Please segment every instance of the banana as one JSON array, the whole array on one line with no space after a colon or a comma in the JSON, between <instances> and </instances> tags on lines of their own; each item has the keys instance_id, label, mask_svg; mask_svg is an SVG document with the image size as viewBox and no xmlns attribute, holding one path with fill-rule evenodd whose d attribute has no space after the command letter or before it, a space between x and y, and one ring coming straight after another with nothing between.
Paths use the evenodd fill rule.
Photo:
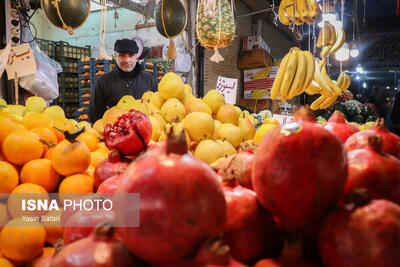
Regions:
<instances>
[{"instance_id":1,"label":"banana","mask_svg":"<svg viewBox=\"0 0 400 267\"><path fill-rule=\"evenodd\" d=\"M331 38L331 32L329 24L329 22L325 22L324 25L324 26L320 31L318 40L317 45L318 49L319 48L323 46L327 46L328 45Z\"/></svg>"},{"instance_id":2,"label":"banana","mask_svg":"<svg viewBox=\"0 0 400 267\"><path fill-rule=\"evenodd\" d=\"M326 61L323 61L320 67L321 72L323 77L327 83L330 88L334 91L334 94L338 96L342 94L342 92L340 88L332 81L327 73L326 68Z\"/></svg>"},{"instance_id":3,"label":"banana","mask_svg":"<svg viewBox=\"0 0 400 267\"><path fill-rule=\"evenodd\" d=\"M335 28L332 24L328 23L328 24L330 31L330 39L328 43L328 45L332 45L331 46L335 44L336 42L336 33Z\"/></svg>"},{"instance_id":4,"label":"banana","mask_svg":"<svg viewBox=\"0 0 400 267\"><path fill-rule=\"evenodd\" d=\"M330 46L325 46L322 50L320 56L323 61L325 59L329 56L330 52L331 46L329 45Z\"/></svg>"},{"instance_id":5,"label":"banana","mask_svg":"<svg viewBox=\"0 0 400 267\"><path fill-rule=\"evenodd\" d=\"M341 72L336 82L337 86L342 89L342 85L344 80L344 72Z\"/></svg>"},{"instance_id":6,"label":"banana","mask_svg":"<svg viewBox=\"0 0 400 267\"><path fill-rule=\"evenodd\" d=\"M343 77L344 75L343 82L341 88L342 92L348 89L351 83L351 79L349 75L345 73L344 73Z\"/></svg>"},{"instance_id":7,"label":"banana","mask_svg":"<svg viewBox=\"0 0 400 267\"><path fill-rule=\"evenodd\" d=\"M302 90L302 86L305 80L307 73L307 62L305 54L301 53L304 51L299 50L297 53L297 66L295 76L294 75L293 81L288 92L288 98L289 100L296 96L300 87L300 91Z\"/></svg>"},{"instance_id":8,"label":"banana","mask_svg":"<svg viewBox=\"0 0 400 267\"><path fill-rule=\"evenodd\" d=\"M290 25L291 20L289 18L286 14L285 9L286 4L287 0L282 0L279 7L279 13L278 11L279 16L279 20L282 24L287 26Z\"/></svg>"},{"instance_id":9,"label":"banana","mask_svg":"<svg viewBox=\"0 0 400 267\"><path fill-rule=\"evenodd\" d=\"M321 103L323 103L327 98L328 100L328 96L322 95L317 99L310 105L310 109L312 110L316 110L320 107Z\"/></svg>"},{"instance_id":10,"label":"banana","mask_svg":"<svg viewBox=\"0 0 400 267\"><path fill-rule=\"evenodd\" d=\"M315 67L314 58L312 54L308 51L302 51L302 52L305 57L306 61L306 65L307 71L306 76L302 85L300 86L295 95L299 95L305 91L312 82L314 75L315 71Z\"/></svg>"},{"instance_id":11,"label":"banana","mask_svg":"<svg viewBox=\"0 0 400 267\"><path fill-rule=\"evenodd\" d=\"M295 13L294 0L286 0L285 3L285 9L284 7L287 16L290 20L294 22L295 20Z\"/></svg>"},{"instance_id":12,"label":"banana","mask_svg":"<svg viewBox=\"0 0 400 267\"><path fill-rule=\"evenodd\" d=\"M305 20L306 15L307 17L308 11L306 5L306 4L305 0L296 0L296 9L298 10L299 16L299 20L303 22L304 24Z\"/></svg>"},{"instance_id":13,"label":"banana","mask_svg":"<svg viewBox=\"0 0 400 267\"><path fill-rule=\"evenodd\" d=\"M297 68L298 58L297 54L299 49L297 48L292 48L292 52L291 50L290 56L286 69L280 90L280 100L283 102L287 98L289 91L289 89L293 81Z\"/></svg>"},{"instance_id":14,"label":"banana","mask_svg":"<svg viewBox=\"0 0 400 267\"><path fill-rule=\"evenodd\" d=\"M310 20L315 20L315 19L318 15L319 11L319 7L317 1L315 0L306 0L308 12L308 17L312 19Z\"/></svg>"},{"instance_id":15,"label":"banana","mask_svg":"<svg viewBox=\"0 0 400 267\"><path fill-rule=\"evenodd\" d=\"M325 109L327 108L337 100L338 96L336 95L328 97L325 101L320 104L319 108L321 109Z\"/></svg>"},{"instance_id":16,"label":"banana","mask_svg":"<svg viewBox=\"0 0 400 267\"><path fill-rule=\"evenodd\" d=\"M306 93L310 95L318 94L322 94L322 88L313 80L310 85L306 88Z\"/></svg>"},{"instance_id":17,"label":"banana","mask_svg":"<svg viewBox=\"0 0 400 267\"><path fill-rule=\"evenodd\" d=\"M315 70L314 79L316 83L320 86L322 90L322 94L328 96L334 95L334 93L327 83L322 75L321 71L316 60L315 61Z\"/></svg>"},{"instance_id":18,"label":"banana","mask_svg":"<svg viewBox=\"0 0 400 267\"><path fill-rule=\"evenodd\" d=\"M264 79L268 78L269 74L271 70L271 68L269 67L265 67L252 77L252 79Z\"/></svg>"},{"instance_id":19,"label":"banana","mask_svg":"<svg viewBox=\"0 0 400 267\"><path fill-rule=\"evenodd\" d=\"M280 92L280 89L282 85L283 80L286 70L287 65L290 57L291 52L290 52L286 54L281 63L279 68L271 90L271 99L273 100L277 98ZM286 0L282 0L284 1Z\"/></svg>"},{"instance_id":20,"label":"banana","mask_svg":"<svg viewBox=\"0 0 400 267\"><path fill-rule=\"evenodd\" d=\"M336 41L335 43L330 50L329 53L332 54L336 53L343 45L346 39L345 30L343 29L341 29L336 31Z\"/></svg>"}]
</instances>

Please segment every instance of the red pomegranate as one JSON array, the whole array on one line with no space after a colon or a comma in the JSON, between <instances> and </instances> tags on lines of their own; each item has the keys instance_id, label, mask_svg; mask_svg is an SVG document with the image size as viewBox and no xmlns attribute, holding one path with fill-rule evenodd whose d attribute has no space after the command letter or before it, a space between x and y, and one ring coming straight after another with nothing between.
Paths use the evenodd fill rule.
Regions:
<instances>
[{"instance_id":1,"label":"red pomegranate","mask_svg":"<svg viewBox=\"0 0 400 267\"><path fill-rule=\"evenodd\" d=\"M113 221L113 214L112 210L108 211L104 210L96 211L92 211L80 210L73 214L68 220L64 228L63 234L64 244L67 245L74 242L86 237L90 235L98 224L103 223L107 221Z\"/></svg>"},{"instance_id":2,"label":"red pomegranate","mask_svg":"<svg viewBox=\"0 0 400 267\"><path fill-rule=\"evenodd\" d=\"M122 267L128 266L139 267L149 266L139 260L119 241L115 238L114 229L110 224L104 224L99 227L89 236L66 246L59 252L55 255L51 263L50 267L57 267L61 266L66 267Z\"/></svg>"},{"instance_id":3,"label":"red pomegranate","mask_svg":"<svg viewBox=\"0 0 400 267\"><path fill-rule=\"evenodd\" d=\"M111 177L101 183L97 190L97 193L107 194L111 194L114 193L118 186L120 181L121 181L122 177L121 175L117 175L112 177Z\"/></svg>"},{"instance_id":4,"label":"red pomegranate","mask_svg":"<svg viewBox=\"0 0 400 267\"><path fill-rule=\"evenodd\" d=\"M344 187L347 177L347 159L344 147L340 140L330 132L315 124L304 121L294 122L278 127L266 134L259 145L254 159L252 180L254 189L261 204L277 218L287 231L297 230L314 223L323 218L335 205Z\"/></svg>"},{"instance_id":5,"label":"red pomegranate","mask_svg":"<svg viewBox=\"0 0 400 267\"><path fill-rule=\"evenodd\" d=\"M107 124L104 129L103 135L106 146L111 150L116 148L123 155L127 155L136 154L146 149L147 145L151 139L152 131L152 127L150 121L147 116L139 111L131 110L130 112L125 114L121 115L113 125Z\"/></svg>"},{"instance_id":6,"label":"red pomegranate","mask_svg":"<svg viewBox=\"0 0 400 267\"><path fill-rule=\"evenodd\" d=\"M222 186L217 177L216 173L206 164L187 153L186 138L182 131L178 136L172 130L168 136L165 152L150 152L137 159L135 163L130 165L125 173L115 193L140 193L140 227L118 227L119 236L135 255L155 265L179 263L185 260L189 260L192 255L196 255L196 251L207 238L221 234L226 220L226 205ZM119 205L115 211L115 216L119 223L128 225L135 207Z\"/></svg>"},{"instance_id":7,"label":"red pomegranate","mask_svg":"<svg viewBox=\"0 0 400 267\"><path fill-rule=\"evenodd\" d=\"M254 266L255 267L295 267L293 266L300 267L318 267L315 264L308 262L303 259L302 254L301 243L297 243L294 245L290 246L286 244L279 258L271 258L263 259L257 262Z\"/></svg>"},{"instance_id":8,"label":"red pomegranate","mask_svg":"<svg viewBox=\"0 0 400 267\"><path fill-rule=\"evenodd\" d=\"M346 202L351 192L358 188L364 188L369 191L373 199L377 199L384 198L400 204L400 162L397 158L383 152L382 141L382 137L378 136L368 136L368 145L363 149L358 149L352 150L347 153L348 157L348 177L346 185L342 195L342 201Z\"/></svg>"},{"instance_id":9,"label":"red pomegranate","mask_svg":"<svg viewBox=\"0 0 400 267\"><path fill-rule=\"evenodd\" d=\"M254 157L254 153L246 151L236 154L230 156L224 160L219 163L218 168L218 174L222 177L224 177L229 180L236 179L241 186L251 189L253 189L251 181L251 169Z\"/></svg>"},{"instance_id":10,"label":"red pomegranate","mask_svg":"<svg viewBox=\"0 0 400 267\"><path fill-rule=\"evenodd\" d=\"M237 261L232 258L230 258L228 263L223 265L209 264L204 265L204 267L248 267L248 265L246 265Z\"/></svg>"},{"instance_id":11,"label":"red pomegranate","mask_svg":"<svg viewBox=\"0 0 400 267\"><path fill-rule=\"evenodd\" d=\"M322 125L325 129L330 131L341 139L343 143L347 140L350 136L359 131L357 128L352 125L347 123L344 116L343 115L340 111L335 111L326 124Z\"/></svg>"},{"instance_id":12,"label":"red pomegranate","mask_svg":"<svg viewBox=\"0 0 400 267\"><path fill-rule=\"evenodd\" d=\"M109 178L120 174L124 172L128 166L130 164L131 160L127 158L121 158L121 156L118 150L111 150L109 153L108 158L100 162L96 167L94 173L94 182L95 188L98 188L101 184L102 183Z\"/></svg>"},{"instance_id":13,"label":"red pomegranate","mask_svg":"<svg viewBox=\"0 0 400 267\"><path fill-rule=\"evenodd\" d=\"M228 185L228 182L225 182L224 192L227 205L227 221L224 230L224 239L229 246L231 251L232 257L242 262L250 263L262 256L274 256L279 252L281 247L279 235L274 221L272 217L268 212L264 210L258 202L255 192L239 185Z\"/></svg>"},{"instance_id":14,"label":"red pomegranate","mask_svg":"<svg viewBox=\"0 0 400 267\"><path fill-rule=\"evenodd\" d=\"M373 200L369 202L368 197L359 194L360 190L354 194L353 202L343 207L340 207L329 216L324 223L319 234L319 248L322 259L326 267L336 266L357 267L361 266L366 267L375 267L379 266L392 267L399 266L400 258L400 207L391 201L385 200Z\"/></svg>"},{"instance_id":15,"label":"red pomegranate","mask_svg":"<svg viewBox=\"0 0 400 267\"><path fill-rule=\"evenodd\" d=\"M348 151L355 149L364 148L368 145L368 137L375 135L382 137L383 145L383 151L396 157L400 159L400 137L388 131L384 124L384 119L382 118L376 121L375 125L368 130L362 131L357 133L353 135L346 141L345 146Z\"/></svg>"}]
</instances>

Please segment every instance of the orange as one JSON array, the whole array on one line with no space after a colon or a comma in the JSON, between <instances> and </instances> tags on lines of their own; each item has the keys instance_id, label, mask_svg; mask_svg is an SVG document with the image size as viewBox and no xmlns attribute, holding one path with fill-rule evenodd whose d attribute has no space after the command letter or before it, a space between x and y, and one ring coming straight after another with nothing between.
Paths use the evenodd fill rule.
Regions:
<instances>
[{"instance_id":1,"label":"orange","mask_svg":"<svg viewBox=\"0 0 400 267\"><path fill-rule=\"evenodd\" d=\"M8 212L7 204L0 202L0 230L1 232L1 227L5 225L11 218ZM0 256L1 258L1 254Z\"/></svg>"},{"instance_id":2,"label":"orange","mask_svg":"<svg viewBox=\"0 0 400 267\"><path fill-rule=\"evenodd\" d=\"M5 161L0 161L0 194L3 193L10 193L19 183L19 177L16 169L9 163ZM1 195L0 198L1 200Z\"/></svg>"},{"instance_id":3,"label":"orange","mask_svg":"<svg viewBox=\"0 0 400 267\"><path fill-rule=\"evenodd\" d=\"M274 124L278 126L279 126L279 122L276 118L270 117L266 118L263 122L263 124Z\"/></svg>"},{"instance_id":4,"label":"orange","mask_svg":"<svg viewBox=\"0 0 400 267\"><path fill-rule=\"evenodd\" d=\"M18 123L16 123L2 116L0 116L0 144L2 144L5 138L11 133L17 130L22 130L26 129L22 124Z\"/></svg>"},{"instance_id":5,"label":"orange","mask_svg":"<svg viewBox=\"0 0 400 267\"><path fill-rule=\"evenodd\" d=\"M54 148L55 147L50 147L46 152L44 156L42 157L50 160L51 160L51 155Z\"/></svg>"},{"instance_id":6,"label":"orange","mask_svg":"<svg viewBox=\"0 0 400 267\"><path fill-rule=\"evenodd\" d=\"M7 136L2 145L3 154L8 161L14 164L18 165L22 165L31 160L41 158L43 151L43 146L40 141L38 136L28 131L24 130L17 130Z\"/></svg>"},{"instance_id":7,"label":"orange","mask_svg":"<svg viewBox=\"0 0 400 267\"><path fill-rule=\"evenodd\" d=\"M98 120L94 123L92 128L97 131L100 135L102 135L104 130L104 124L103 119L100 119Z\"/></svg>"},{"instance_id":8,"label":"orange","mask_svg":"<svg viewBox=\"0 0 400 267\"><path fill-rule=\"evenodd\" d=\"M91 152L96 150L98 148L99 138L92 133L87 131L86 131L82 133L75 139L83 141L88 147Z\"/></svg>"},{"instance_id":9,"label":"orange","mask_svg":"<svg viewBox=\"0 0 400 267\"><path fill-rule=\"evenodd\" d=\"M32 112L28 112L24 117L22 123L28 130L38 127L49 127L53 124L53 120L47 115L42 113Z\"/></svg>"},{"instance_id":10,"label":"orange","mask_svg":"<svg viewBox=\"0 0 400 267\"><path fill-rule=\"evenodd\" d=\"M0 257L0 266L3 267L14 267L14 265L7 259L3 257Z\"/></svg>"},{"instance_id":11,"label":"orange","mask_svg":"<svg viewBox=\"0 0 400 267\"><path fill-rule=\"evenodd\" d=\"M0 246L3 253L6 257L12 260L25 262L32 260L42 253L43 248L45 243L46 232L43 226L40 222L26 222L21 218L16 218L7 223L3 229L0 235Z\"/></svg>"},{"instance_id":12,"label":"orange","mask_svg":"<svg viewBox=\"0 0 400 267\"><path fill-rule=\"evenodd\" d=\"M44 215L45 220L42 220L41 222L45 228L46 232L46 242L50 244L54 245L58 240L63 238L63 228L61 227L61 223L60 219L61 217L62 209L58 210L56 210L50 211ZM58 221L52 221L54 218L58 218Z\"/></svg>"},{"instance_id":13,"label":"orange","mask_svg":"<svg viewBox=\"0 0 400 267\"><path fill-rule=\"evenodd\" d=\"M59 189L59 194L63 194L74 193L78 194L81 193L92 193L93 191L93 180L90 176L83 174L74 174L76 175L69 176L64 179L61 183ZM60 199L61 199L63 203L64 201L67 197L60 195Z\"/></svg>"},{"instance_id":14,"label":"orange","mask_svg":"<svg viewBox=\"0 0 400 267\"><path fill-rule=\"evenodd\" d=\"M65 137L63 133L56 129L54 128L57 128L64 131L72 131L76 129L76 128L73 122L68 119L64 118L58 118L53 121L53 127L51 127L52 131L56 134L58 141L59 142L65 139Z\"/></svg>"},{"instance_id":15,"label":"orange","mask_svg":"<svg viewBox=\"0 0 400 267\"><path fill-rule=\"evenodd\" d=\"M22 216L39 216L43 215L46 211L39 210L35 211L22 211L22 200L26 200L27 198L31 199L40 200L45 200L49 201L49 196L46 191L42 186L30 183L24 183L16 187L11 193L8 199L8 208L10 215L14 218Z\"/></svg>"},{"instance_id":16,"label":"orange","mask_svg":"<svg viewBox=\"0 0 400 267\"><path fill-rule=\"evenodd\" d=\"M83 173L91 177L92 178L94 178L94 173L95 167L91 165L89 165L88 169Z\"/></svg>"},{"instance_id":17,"label":"orange","mask_svg":"<svg viewBox=\"0 0 400 267\"><path fill-rule=\"evenodd\" d=\"M46 153L49 148L49 144L48 146L44 141L45 141L51 144L51 145L55 145L59 142L58 141L56 134L48 127L36 127L32 129L29 131L37 135L39 138L44 140L43 142L41 139L44 150L44 153Z\"/></svg>"},{"instance_id":18,"label":"orange","mask_svg":"<svg viewBox=\"0 0 400 267\"><path fill-rule=\"evenodd\" d=\"M28 162L23 166L20 175L21 179L21 183L29 183L36 184L41 186L48 192L53 192L57 187L59 180L60 176L55 170L52 165L51 160L47 159L37 159Z\"/></svg>"},{"instance_id":19,"label":"orange","mask_svg":"<svg viewBox=\"0 0 400 267\"><path fill-rule=\"evenodd\" d=\"M102 149L99 149L93 152L90 152L90 165L94 166L92 167L97 167L97 166L100 162L108 157L108 152Z\"/></svg>"},{"instance_id":20,"label":"orange","mask_svg":"<svg viewBox=\"0 0 400 267\"><path fill-rule=\"evenodd\" d=\"M35 267L35 266L42 258L47 257L47 256L55 253L55 248L53 247L44 247L42 253L27 265L27 267Z\"/></svg>"},{"instance_id":21,"label":"orange","mask_svg":"<svg viewBox=\"0 0 400 267\"><path fill-rule=\"evenodd\" d=\"M87 169L90 164L90 151L86 144L82 141L78 140L72 143L67 140L63 140L57 145L53 148L51 155L51 159L53 166L58 173L65 176L71 175L77 173L82 173Z\"/></svg>"}]
</instances>

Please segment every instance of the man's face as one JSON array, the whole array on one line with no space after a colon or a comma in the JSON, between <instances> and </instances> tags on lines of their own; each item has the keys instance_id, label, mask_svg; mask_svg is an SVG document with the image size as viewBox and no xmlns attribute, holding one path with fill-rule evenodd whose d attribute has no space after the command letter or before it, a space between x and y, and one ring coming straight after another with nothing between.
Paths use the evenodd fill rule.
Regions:
<instances>
[{"instance_id":1,"label":"man's face","mask_svg":"<svg viewBox=\"0 0 400 267\"><path fill-rule=\"evenodd\" d=\"M117 64L119 67L119 68L125 72L130 72L135 68L137 61L137 54L131 53L127 53L125 52L121 53L115 52L116 60Z\"/></svg>"}]
</instances>

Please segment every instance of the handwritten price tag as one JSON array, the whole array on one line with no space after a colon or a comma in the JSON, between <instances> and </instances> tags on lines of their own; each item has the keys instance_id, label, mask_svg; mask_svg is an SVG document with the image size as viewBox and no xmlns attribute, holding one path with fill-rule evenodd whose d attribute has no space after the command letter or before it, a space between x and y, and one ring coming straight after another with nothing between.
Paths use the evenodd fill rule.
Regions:
<instances>
[{"instance_id":1,"label":"handwritten price tag","mask_svg":"<svg viewBox=\"0 0 400 267\"><path fill-rule=\"evenodd\" d=\"M224 96L226 103L231 104L236 104L237 90L238 79L235 79L223 77L219 76L217 82L216 90L222 94Z\"/></svg>"},{"instance_id":2,"label":"handwritten price tag","mask_svg":"<svg viewBox=\"0 0 400 267\"><path fill-rule=\"evenodd\" d=\"M12 47L9 54L8 59L6 70L9 80L14 79L17 77L21 77L36 73L37 67L36 62L33 54L29 44L26 43L21 45Z\"/></svg>"}]
</instances>

